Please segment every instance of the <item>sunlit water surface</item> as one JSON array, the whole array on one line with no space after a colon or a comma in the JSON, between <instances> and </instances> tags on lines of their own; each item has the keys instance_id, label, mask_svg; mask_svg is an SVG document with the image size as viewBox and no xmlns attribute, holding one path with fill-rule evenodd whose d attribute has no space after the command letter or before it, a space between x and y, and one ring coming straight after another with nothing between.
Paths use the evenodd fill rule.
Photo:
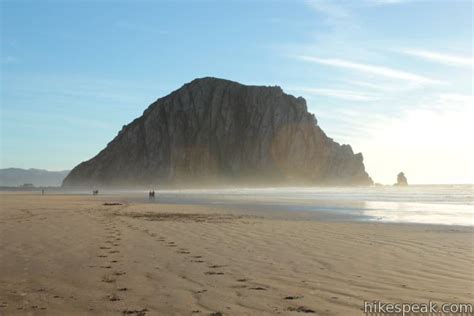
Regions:
<instances>
[{"instance_id":1,"label":"sunlit water surface","mask_svg":"<svg viewBox=\"0 0 474 316\"><path fill-rule=\"evenodd\" d=\"M383 186L375 187L304 187L268 188L245 188L170 190L156 190L157 195L156 202L167 203L188 203L222 205L247 206L258 208L321 212L339 215L356 220L387 222L436 224L474 226L474 185L414 185L406 187ZM143 197L147 192L141 192Z\"/></svg>"}]
</instances>

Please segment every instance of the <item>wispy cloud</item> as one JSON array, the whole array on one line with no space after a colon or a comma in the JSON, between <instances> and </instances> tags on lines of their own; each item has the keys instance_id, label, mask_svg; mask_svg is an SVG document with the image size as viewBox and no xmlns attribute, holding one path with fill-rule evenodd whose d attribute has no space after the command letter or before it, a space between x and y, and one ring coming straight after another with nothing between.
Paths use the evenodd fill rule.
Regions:
<instances>
[{"instance_id":1,"label":"wispy cloud","mask_svg":"<svg viewBox=\"0 0 474 316\"><path fill-rule=\"evenodd\" d=\"M391 93L396 92L405 91L409 89L409 87L400 85L388 84L380 82L377 83L373 82L369 82L357 80L343 80L343 82L352 85L350 86L354 86L366 88L372 91L376 91L382 93Z\"/></svg>"},{"instance_id":2,"label":"wispy cloud","mask_svg":"<svg viewBox=\"0 0 474 316\"><path fill-rule=\"evenodd\" d=\"M440 110L446 112L462 111L466 111L469 109L473 114L472 106L474 103L474 97L472 94L450 93L441 93L433 98L427 107L433 109Z\"/></svg>"},{"instance_id":3,"label":"wispy cloud","mask_svg":"<svg viewBox=\"0 0 474 316\"><path fill-rule=\"evenodd\" d=\"M409 49L405 50L402 50L401 53L421 58L427 60L444 64L448 65L459 66L464 66L473 67L474 63L474 59L472 57L460 56L430 51L425 50L413 49Z\"/></svg>"},{"instance_id":4,"label":"wispy cloud","mask_svg":"<svg viewBox=\"0 0 474 316\"><path fill-rule=\"evenodd\" d=\"M348 60L328 58L328 59L310 56L303 55L299 55L295 58L306 61L331 66L348 69L392 79L407 81L416 84L437 84L441 83L440 81L430 78L412 73L399 70L382 66L376 66L372 65L353 62Z\"/></svg>"},{"instance_id":5,"label":"wispy cloud","mask_svg":"<svg viewBox=\"0 0 474 316\"><path fill-rule=\"evenodd\" d=\"M474 102L474 96L471 94L448 93L447 93L443 93L439 95L439 101L442 102L455 102L464 104L467 106L472 105Z\"/></svg>"},{"instance_id":6,"label":"wispy cloud","mask_svg":"<svg viewBox=\"0 0 474 316\"><path fill-rule=\"evenodd\" d=\"M356 91L341 89L320 88L304 87L289 87L288 90L301 92L311 94L337 98L340 99L355 101L372 101L378 99L378 95L373 93L368 93Z\"/></svg>"},{"instance_id":7,"label":"wispy cloud","mask_svg":"<svg viewBox=\"0 0 474 316\"><path fill-rule=\"evenodd\" d=\"M323 0L307 0L306 2L309 7L310 8L324 18L326 24L331 27L332 31L341 34L348 32L353 32L359 30L359 23L357 22L355 17L352 13L349 3L344 3L339 1Z\"/></svg>"}]
</instances>

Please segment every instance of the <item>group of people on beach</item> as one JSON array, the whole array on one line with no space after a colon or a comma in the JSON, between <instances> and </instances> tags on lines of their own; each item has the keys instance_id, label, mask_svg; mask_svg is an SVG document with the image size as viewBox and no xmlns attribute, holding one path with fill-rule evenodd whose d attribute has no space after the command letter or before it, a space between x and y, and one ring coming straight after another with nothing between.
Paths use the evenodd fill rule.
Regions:
<instances>
[{"instance_id":1,"label":"group of people on beach","mask_svg":"<svg viewBox=\"0 0 474 316\"><path fill-rule=\"evenodd\" d=\"M153 190L151 191L149 191L149 200L154 200L155 198L155 191Z\"/></svg>"},{"instance_id":2,"label":"group of people on beach","mask_svg":"<svg viewBox=\"0 0 474 316\"><path fill-rule=\"evenodd\" d=\"M153 190L151 191L149 191L149 198L150 200L154 200L155 198L155 191ZM97 195L99 194L99 190L93 190L92 193L93 195ZM42 190L42 194L44 195L44 190Z\"/></svg>"}]
</instances>

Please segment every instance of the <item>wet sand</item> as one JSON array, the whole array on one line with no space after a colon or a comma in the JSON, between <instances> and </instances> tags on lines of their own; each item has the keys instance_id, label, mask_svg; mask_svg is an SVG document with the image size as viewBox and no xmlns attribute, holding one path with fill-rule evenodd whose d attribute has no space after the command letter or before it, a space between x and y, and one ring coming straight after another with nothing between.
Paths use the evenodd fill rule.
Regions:
<instances>
[{"instance_id":1,"label":"wet sand","mask_svg":"<svg viewBox=\"0 0 474 316\"><path fill-rule=\"evenodd\" d=\"M167 205L156 203L131 203L117 196L42 195L35 193L0 193L0 315L275 315L362 315L363 301L406 302L474 302L474 232L472 228L451 226L385 224L323 220L288 212L254 212L250 209L241 209L195 205Z\"/></svg>"}]
</instances>

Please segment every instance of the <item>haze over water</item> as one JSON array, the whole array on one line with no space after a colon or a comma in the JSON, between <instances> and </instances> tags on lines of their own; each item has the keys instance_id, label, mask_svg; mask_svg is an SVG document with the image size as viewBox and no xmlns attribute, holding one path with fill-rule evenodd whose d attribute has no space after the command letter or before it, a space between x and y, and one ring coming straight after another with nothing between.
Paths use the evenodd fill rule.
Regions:
<instances>
[{"instance_id":1,"label":"haze over water","mask_svg":"<svg viewBox=\"0 0 474 316\"><path fill-rule=\"evenodd\" d=\"M374 187L306 187L268 188L240 188L212 189L156 190L157 196L156 202L167 203L186 203L249 206L257 208L271 209L280 209L292 211L303 211L322 212L333 215L339 215L357 220L380 222L415 223L474 226L474 194L473 185L415 185L406 187L394 187L390 186Z\"/></svg>"}]
</instances>

